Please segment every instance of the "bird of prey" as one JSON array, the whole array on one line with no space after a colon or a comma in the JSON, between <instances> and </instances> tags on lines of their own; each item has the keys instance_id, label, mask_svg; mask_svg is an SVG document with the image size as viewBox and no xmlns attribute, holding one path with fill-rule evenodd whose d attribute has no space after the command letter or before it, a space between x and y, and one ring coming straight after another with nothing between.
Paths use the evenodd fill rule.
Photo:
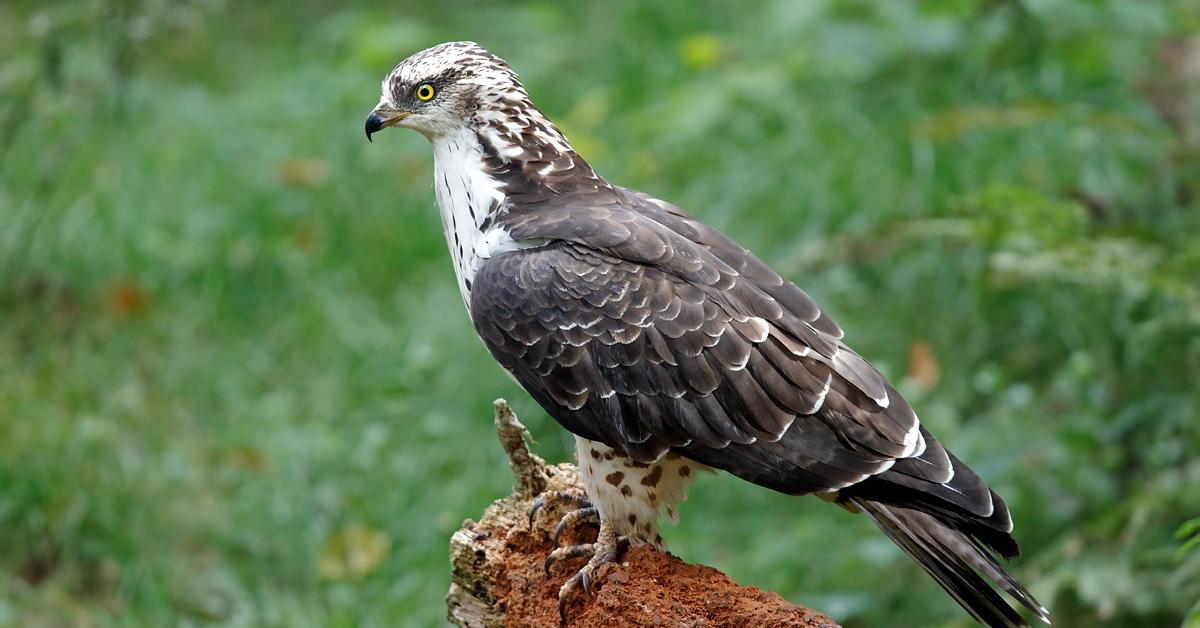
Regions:
<instances>
[{"instance_id":1,"label":"bird of prey","mask_svg":"<svg viewBox=\"0 0 1200 628\"><path fill-rule=\"evenodd\" d=\"M367 136L392 125L416 130L432 142L436 198L458 285L474 327L494 358L554 419L575 435L580 476L588 498L562 525L597 516L601 527L596 543L555 549L548 559L590 555L590 561L560 588L559 606L605 562L616 559L620 540L662 546L657 527L660 516L676 519L675 509L698 470L719 469L764 487L792 495L815 494L869 518L977 620L990 626L1028 626L995 586L1048 623L1049 613L997 560L1019 554L1005 502L922 426L913 410L881 373L845 343L842 329L807 294L734 241L674 205L641 192L613 185L600 176L538 109L510 65L472 41L435 45L402 61L382 80L382 97L365 122Z\"/></svg>"}]
</instances>

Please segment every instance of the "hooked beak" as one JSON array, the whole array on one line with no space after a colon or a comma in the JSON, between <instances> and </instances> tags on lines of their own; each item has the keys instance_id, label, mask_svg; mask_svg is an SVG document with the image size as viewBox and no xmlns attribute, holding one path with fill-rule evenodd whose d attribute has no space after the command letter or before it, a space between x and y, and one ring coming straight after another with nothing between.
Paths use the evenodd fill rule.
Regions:
<instances>
[{"instance_id":1,"label":"hooked beak","mask_svg":"<svg viewBox=\"0 0 1200 628\"><path fill-rule=\"evenodd\" d=\"M381 104L371 111L366 120L365 125L365 132L368 140L371 141L372 134L388 127L396 125L405 118L411 115L411 112L397 110L387 105Z\"/></svg>"}]
</instances>

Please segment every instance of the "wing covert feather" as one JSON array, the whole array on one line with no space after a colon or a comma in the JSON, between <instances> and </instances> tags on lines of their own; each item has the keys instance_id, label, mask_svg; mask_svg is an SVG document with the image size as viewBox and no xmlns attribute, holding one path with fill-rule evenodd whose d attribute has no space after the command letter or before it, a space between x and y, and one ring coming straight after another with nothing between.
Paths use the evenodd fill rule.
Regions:
<instances>
[{"instance_id":1,"label":"wing covert feather","mask_svg":"<svg viewBox=\"0 0 1200 628\"><path fill-rule=\"evenodd\" d=\"M883 408L839 374L830 360L815 352L797 356L802 343L783 330L779 308L754 307L748 290L721 290L711 285L699 285L650 265L625 260L579 244L561 242L505 254L487 261L476 276L471 305L474 323L492 354L567 428L583 436L625 449L636 458L649 462L669 449L723 451L741 448L728 464L714 464L739 475L758 477L772 468L794 492L832 491L887 469L906 449L905 434L916 422L902 402ZM745 277L731 276L733 284L747 283Z\"/></svg>"}]
</instances>

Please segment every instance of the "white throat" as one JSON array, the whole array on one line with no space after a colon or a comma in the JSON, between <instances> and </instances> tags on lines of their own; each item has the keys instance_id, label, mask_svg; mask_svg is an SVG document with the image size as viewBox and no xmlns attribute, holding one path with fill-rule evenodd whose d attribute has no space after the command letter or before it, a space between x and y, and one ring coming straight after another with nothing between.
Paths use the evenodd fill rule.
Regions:
<instances>
[{"instance_id":1,"label":"white throat","mask_svg":"<svg viewBox=\"0 0 1200 628\"><path fill-rule=\"evenodd\" d=\"M464 130L454 135L436 138L432 142L435 158L434 185L445 237L449 248L459 288L469 315L471 286L476 273L485 261L501 253L545 245L548 240L538 239L515 241L504 227L494 226L485 231L481 227L489 216L507 211L507 198L498 181L487 173L483 166L483 147L474 131Z\"/></svg>"},{"instance_id":2,"label":"white throat","mask_svg":"<svg viewBox=\"0 0 1200 628\"><path fill-rule=\"evenodd\" d=\"M465 129L457 134L433 139L432 144L435 158L434 185L444 233L451 256L458 284L465 303L469 304L470 284L482 261L494 254L495 243L488 241L497 239L501 234L484 234L480 227L489 214L502 208L505 198L496 181L484 171L482 162L483 150L474 132Z\"/></svg>"}]
</instances>

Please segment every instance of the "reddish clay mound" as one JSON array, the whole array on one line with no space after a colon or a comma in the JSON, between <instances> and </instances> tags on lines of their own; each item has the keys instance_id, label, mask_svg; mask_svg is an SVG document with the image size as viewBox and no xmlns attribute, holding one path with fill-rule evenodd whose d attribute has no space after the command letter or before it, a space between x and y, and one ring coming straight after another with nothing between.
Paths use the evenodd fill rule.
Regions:
<instances>
[{"instance_id":1,"label":"reddish clay mound","mask_svg":"<svg viewBox=\"0 0 1200 628\"><path fill-rule=\"evenodd\" d=\"M540 494L579 486L574 466L567 464L549 466L528 451L524 443L523 428L503 403L497 402L497 429L512 462L516 483L514 494L492 504L478 524L468 520L450 541L454 583L447 597L449 621L461 626L559 627L557 595L560 586L586 562L583 558L557 562L547 577L542 566L550 548L550 534L565 509L552 503L538 514L530 529L527 516L532 499ZM712 567L687 564L672 555L643 546L627 549L619 563L602 566L593 583L594 596L576 592L567 607L570 627L641 627L648 626L727 627L766 626L791 627L830 627L838 625L823 614L785 601L776 594L738 585ZM586 525L564 535L563 543L590 542L595 538L596 526Z\"/></svg>"}]
</instances>

